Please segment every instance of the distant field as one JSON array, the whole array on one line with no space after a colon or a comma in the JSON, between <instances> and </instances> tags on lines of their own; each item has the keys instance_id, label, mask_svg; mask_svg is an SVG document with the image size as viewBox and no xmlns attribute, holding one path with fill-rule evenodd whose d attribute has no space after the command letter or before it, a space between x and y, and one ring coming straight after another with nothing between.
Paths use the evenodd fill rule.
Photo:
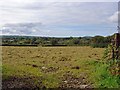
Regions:
<instances>
[{"instance_id":1,"label":"distant field","mask_svg":"<svg viewBox=\"0 0 120 90\"><path fill-rule=\"evenodd\" d=\"M23 47L3 46L2 49L2 53L3 73L3 88L14 88L12 87L19 88L63 88L67 87L66 88L74 87L72 88L88 88L95 87L93 78L95 77L93 76L91 76L94 71L95 67L91 63L97 62L101 61L104 51L104 48L100 48L82 47Z\"/></svg>"}]
</instances>

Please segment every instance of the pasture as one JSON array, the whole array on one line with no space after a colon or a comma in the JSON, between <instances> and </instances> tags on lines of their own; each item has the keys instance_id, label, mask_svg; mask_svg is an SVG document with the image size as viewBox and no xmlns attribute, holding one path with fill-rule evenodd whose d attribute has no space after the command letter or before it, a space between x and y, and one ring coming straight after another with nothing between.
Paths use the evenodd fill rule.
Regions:
<instances>
[{"instance_id":1,"label":"pasture","mask_svg":"<svg viewBox=\"0 0 120 90\"><path fill-rule=\"evenodd\" d=\"M23 47L3 46L2 49L2 62L3 84L3 88L89 88L98 87L95 85L96 79L94 75L95 67L95 65L96 63L101 62L105 48L99 48L85 47L87 46L81 47Z\"/></svg>"}]
</instances>

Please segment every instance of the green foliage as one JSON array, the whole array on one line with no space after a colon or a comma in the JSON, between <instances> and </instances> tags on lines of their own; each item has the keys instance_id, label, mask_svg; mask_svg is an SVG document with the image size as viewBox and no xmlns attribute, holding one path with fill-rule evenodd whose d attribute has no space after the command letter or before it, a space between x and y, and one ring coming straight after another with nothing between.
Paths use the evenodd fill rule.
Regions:
<instances>
[{"instance_id":1,"label":"green foliage","mask_svg":"<svg viewBox=\"0 0 120 90\"><path fill-rule=\"evenodd\" d=\"M63 37L59 38L47 37L43 37L27 36L3 36L2 39L2 44L4 45L8 44L6 45L17 45L15 44L20 45L39 45L43 46L50 45L56 46L55 45L61 46L59 45L74 46L91 46L95 48L96 47L102 47L100 48L108 47L106 46L110 43L111 39L112 36L105 37L101 36L89 37L73 37L61 38Z\"/></svg>"},{"instance_id":2,"label":"green foliage","mask_svg":"<svg viewBox=\"0 0 120 90\"><path fill-rule=\"evenodd\" d=\"M104 48L108 46L108 44L102 43L93 43L90 45L94 48L98 48L96 47L103 48Z\"/></svg>"},{"instance_id":3,"label":"green foliage","mask_svg":"<svg viewBox=\"0 0 120 90\"><path fill-rule=\"evenodd\" d=\"M112 40L107 37L99 36L94 36L96 37L92 38L91 43L92 41L91 46L95 48L96 47L104 48L108 46L108 45L111 41Z\"/></svg>"},{"instance_id":4,"label":"green foliage","mask_svg":"<svg viewBox=\"0 0 120 90\"><path fill-rule=\"evenodd\" d=\"M55 39L52 39L51 42L52 46L59 44L57 43L59 42Z\"/></svg>"},{"instance_id":5,"label":"green foliage","mask_svg":"<svg viewBox=\"0 0 120 90\"><path fill-rule=\"evenodd\" d=\"M115 76L111 75L111 74L109 70L109 65L105 63L103 64L104 63L100 63L96 65L95 64L95 68L96 68L94 73L93 74L95 77L95 85L100 88L119 88L120 86L119 82L120 80L119 76Z\"/></svg>"},{"instance_id":6,"label":"green foliage","mask_svg":"<svg viewBox=\"0 0 120 90\"><path fill-rule=\"evenodd\" d=\"M74 38L76 39L73 39L73 44L77 45L80 44L80 40L78 38Z\"/></svg>"},{"instance_id":7,"label":"green foliage","mask_svg":"<svg viewBox=\"0 0 120 90\"><path fill-rule=\"evenodd\" d=\"M107 47L104 53L103 60L104 61L95 64L93 63L95 66L95 72L94 70L93 75L95 78L94 77L95 87L102 88L120 88L120 81L119 83L120 79L120 76L118 72L119 72L119 62L120 64L119 60L114 60L110 58L112 48L115 48L111 45L108 45L108 49Z\"/></svg>"},{"instance_id":8,"label":"green foliage","mask_svg":"<svg viewBox=\"0 0 120 90\"><path fill-rule=\"evenodd\" d=\"M59 81L58 76L57 78L55 74L46 74L48 75L43 75L43 83L46 87L47 88L57 88L59 85L60 79Z\"/></svg>"},{"instance_id":9,"label":"green foliage","mask_svg":"<svg viewBox=\"0 0 120 90\"><path fill-rule=\"evenodd\" d=\"M112 75L114 75L118 76L120 71L120 58L119 60L120 55L118 56L116 52L115 54L116 47L113 45L111 44L107 46L109 47L105 49L107 50L105 50L103 58L109 66L109 71L110 71ZM119 48L118 47L118 52L120 52ZM116 58L117 57L119 58Z\"/></svg>"},{"instance_id":10,"label":"green foliage","mask_svg":"<svg viewBox=\"0 0 120 90\"><path fill-rule=\"evenodd\" d=\"M105 49L103 57L104 60L108 60L112 58L112 49L114 49L114 48L110 43L106 49Z\"/></svg>"}]
</instances>

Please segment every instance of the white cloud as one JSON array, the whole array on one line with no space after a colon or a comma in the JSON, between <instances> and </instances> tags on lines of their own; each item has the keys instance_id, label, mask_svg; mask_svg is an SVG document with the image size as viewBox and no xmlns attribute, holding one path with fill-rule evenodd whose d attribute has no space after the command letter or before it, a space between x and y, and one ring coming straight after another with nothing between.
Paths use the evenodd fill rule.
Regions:
<instances>
[{"instance_id":1,"label":"white cloud","mask_svg":"<svg viewBox=\"0 0 120 90\"><path fill-rule=\"evenodd\" d=\"M1 0L0 3L0 19L1 17L0 24L0 29L2 25L4 28L8 28L6 26L6 24L11 24L11 26L9 25L8 29L4 29L2 27L3 33L7 33L8 32L14 34L31 34L33 33L38 34L39 32L46 35L47 33L52 32L50 31L56 27L54 26L58 26L56 29L57 31L60 25L68 26L68 27L72 25L91 24L102 24L107 22L108 18L112 13L116 11L117 7L117 3L97 3L93 2L89 3L79 2L40 2L40 0ZM35 24L36 25L35 27L31 29L31 25L29 26L28 27L29 23ZM42 27L41 24L39 27L38 23L40 22L42 23ZM23 31L26 29L27 31ZM27 28L24 27L25 25ZM48 28L51 27L50 29ZM54 31L53 33L55 34ZM112 16L111 18L113 18ZM22 28L26 28L24 29ZM19 26L16 26L17 25ZM62 33L63 35L63 32Z\"/></svg>"},{"instance_id":2,"label":"white cloud","mask_svg":"<svg viewBox=\"0 0 120 90\"><path fill-rule=\"evenodd\" d=\"M102 22L105 18L106 11L107 13L111 13L113 9L115 9L116 8L114 3L86 3L76 2L70 3L72 2L66 3L57 3L53 2L49 3L37 2L39 0L32 0L28 1L24 0L18 1L20 0L11 0L7 2L9 3L4 3L0 5L0 15L1 21L0 19L0 24L13 23L37 22L41 22L46 24L57 23L61 23L65 24L72 23L93 23ZM110 9L111 11L108 10Z\"/></svg>"},{"instance_id":3,"label":"white cloud","mask_svg":"<svg viewBox=\"0 0 120 90\"><path fill-rule=\"evenodd\" d=\"M35 29L32 30L33 33L38 31Z\"/></svg>"},{"instance_id":4,"label":"white cloud","mask_svg":"<svg viewBox=\"0 0 120 90\"><path fill-rule=\"evenodd\" d=\"M118 12L116 12L111 16L107 19L111 22L118 23L118 17L120 14L120 12L116 11Z\"/></svg>"}]
</instances>

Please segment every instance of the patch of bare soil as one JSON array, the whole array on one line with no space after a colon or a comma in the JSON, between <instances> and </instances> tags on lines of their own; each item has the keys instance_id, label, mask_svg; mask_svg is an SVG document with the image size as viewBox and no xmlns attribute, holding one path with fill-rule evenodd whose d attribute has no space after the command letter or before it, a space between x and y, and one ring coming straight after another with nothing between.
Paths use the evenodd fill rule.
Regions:
<instances>
[{"instance_id":1,"label":"patch of bare soil","mask_svg":"<svg viewBox=\"0 0 120 90\"><path fill-rule=\"evenodd\" d=\"M73 75L68 73L69 74L65 74L63 77L62 84L61 82L60 88L64 90L65 89L87 89L85 90L90 89L92 88L91 84L87 81L86 80L84 77L80 77L78 78L74 76Z\"/></svg>"},{"instance_id":2,"label":"patch of bare soil","mask_svg":"<svg viewBox=\"0 0 120 90\"><path fill-rule=\"evenodd\" d=\"M9 77L8 79L4 79L2 82L2 88L3 90L16 89L20 89L24 90L29 89L38 89L43 87L44 88L43 84L42 86L42 81L40 80L38 80L39 88L38 85L35 85L33 79L35 77L28 77L24 78L16 77Z\"/></svg>"}]
</instances>

